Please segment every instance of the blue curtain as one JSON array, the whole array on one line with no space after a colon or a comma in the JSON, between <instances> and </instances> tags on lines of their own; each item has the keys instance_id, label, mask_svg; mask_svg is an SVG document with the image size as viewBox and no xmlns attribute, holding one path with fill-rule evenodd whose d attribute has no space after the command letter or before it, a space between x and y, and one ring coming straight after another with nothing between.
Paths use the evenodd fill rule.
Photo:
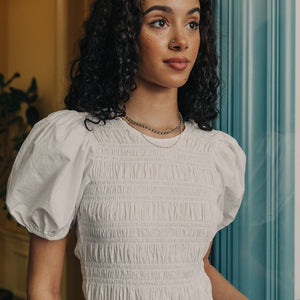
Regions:
<instances>
[{"instance_id":1,"label":"blue curtain","mask_svg":"<svg viewBox=\"0 0 300 300\"><path fill-rule=\"evenodd\" d=\"M220 90L220 104L221 118L215 123L216 128L229 133L236 138L247 154L246 188L242 206L234 223L220 232L215 239L211 257L212 262L227 279L252 300L294 300L294 131L295 88L294 84L295 74L295 0L213 0L214 17L217 34L217 45L221 63L220 72L222 83Z\"/></svg>"}]
</instances>

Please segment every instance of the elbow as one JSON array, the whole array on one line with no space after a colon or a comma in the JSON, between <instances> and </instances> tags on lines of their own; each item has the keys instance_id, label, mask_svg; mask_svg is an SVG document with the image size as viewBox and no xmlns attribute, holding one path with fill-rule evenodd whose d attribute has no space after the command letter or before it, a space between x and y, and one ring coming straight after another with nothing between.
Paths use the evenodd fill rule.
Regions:
<instances>
[{"instance_id":1,"label":"elbow","mask_svg":"<svg viewBox=\"0 0 300 300\"><path fill-rule=\"evenodd\" d=\"M61 294L60 289L55 289L41 288L43 287L37 288L31 287L27 287L27 299L30 300L38 300L42 299L47 300L61 300Z\"/></svg>"},{"instance_id":2,"label":"elbow","mask_svg":"<svg viewBox=\"0 0 300 300\"><path fill-rule=\"evenodd\" d=\"M212 267L213 269L213 267L210 262L208 258L204 258L203 261L204 265L204 269L207 274L209 274L211 269Z\"/></svg>"}]
</instances>

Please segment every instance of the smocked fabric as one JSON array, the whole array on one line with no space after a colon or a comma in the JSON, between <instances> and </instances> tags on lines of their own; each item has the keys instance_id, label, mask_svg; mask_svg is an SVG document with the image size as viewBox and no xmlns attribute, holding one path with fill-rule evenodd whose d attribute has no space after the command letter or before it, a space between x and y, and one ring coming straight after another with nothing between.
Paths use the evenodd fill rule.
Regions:
<instances>
[{"instance_id":1,"label":"smocked fabric","mask_svg":"<svg viewBox=\"0 0 300 300\"><path fill-rule=\"evenodd\" d=\"M241 203L244 190L245 154L234 138L220 131L215 130L208 132L199 129L194 122L186 122L186 128L180 135L169 138L157 138L145 136L121 119L108 120L104 126L87 122L91 132L86 129L83 121L88 114L61 109L36 123L19 151L8 180L7 205L12 216L30 232L49 240L57 240L66 236L71 226L76 224L78 241L74 250L81 263L83 282L82 289L87 300L212 300L212 289L210 281L204 270L203 259L215 234L234 220Z\"/></svg>"}]
</instances>

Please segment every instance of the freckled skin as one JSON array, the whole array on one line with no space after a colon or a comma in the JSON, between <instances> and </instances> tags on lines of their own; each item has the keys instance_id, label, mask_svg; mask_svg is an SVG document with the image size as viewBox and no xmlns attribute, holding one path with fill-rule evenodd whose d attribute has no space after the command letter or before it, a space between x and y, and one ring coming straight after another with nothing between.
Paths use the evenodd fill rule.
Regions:
<instances>
[{"instance_id":1,"label":"freckled skin","mask_svg":"<svg viewBox=\"0 0 300 300\"><path fill-rule=\"evenodd\" d=\"M199 28L193 29L194 23L200 23L200 16L198 12L195 12L191 15L186 15L189 10L196 7L200 8L199 0L186 0L182 1L170 0L145 0L143 9L144 13L150 7L157 5L168 6L172 8L175 13L171 14L158 10L154 10L145 15L139 37L140 53L139 58L139 71L137 75L138 79L145 82L163 87L172 88L183 86L187 81L196 59L199 50L200 42L200 37ZM179 71L171 68L162 61L174 57L185 57L190 60L186 69ZM176 44L171 44L172 39L176 41ZM174 45L180 48L174 49Z\"/></svg>"}]
</instances>

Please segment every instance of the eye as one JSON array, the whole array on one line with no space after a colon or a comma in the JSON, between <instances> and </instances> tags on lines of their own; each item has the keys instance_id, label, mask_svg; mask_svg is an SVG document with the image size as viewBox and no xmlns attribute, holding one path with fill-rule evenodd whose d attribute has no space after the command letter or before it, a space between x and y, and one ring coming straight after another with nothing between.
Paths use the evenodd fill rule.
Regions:
<instances>
[{"instance_id":1,"label":"eye","mask_svg":"<svg viewBox=\"0 0 300 300\"><path fill-rule=\"evenodd\" d=\"M164 19L160 19L155 21L151 23L149 24L154 27L163 28L166 23L166 20ZM158 24L158 26L156 25L153 24Z\"/></svg>"},{"instance_id":2,"label":"eye","mask_svg":"<svg viewBox=\"0 0 300 300\"><path fill-rule=\"evenodd\" d=\"M191 29L196 30L199 28L199 23L198 23L194 21L192 22L190 22L189 25L193 25L191 27Z\"/></svg>"}]
</instances>

